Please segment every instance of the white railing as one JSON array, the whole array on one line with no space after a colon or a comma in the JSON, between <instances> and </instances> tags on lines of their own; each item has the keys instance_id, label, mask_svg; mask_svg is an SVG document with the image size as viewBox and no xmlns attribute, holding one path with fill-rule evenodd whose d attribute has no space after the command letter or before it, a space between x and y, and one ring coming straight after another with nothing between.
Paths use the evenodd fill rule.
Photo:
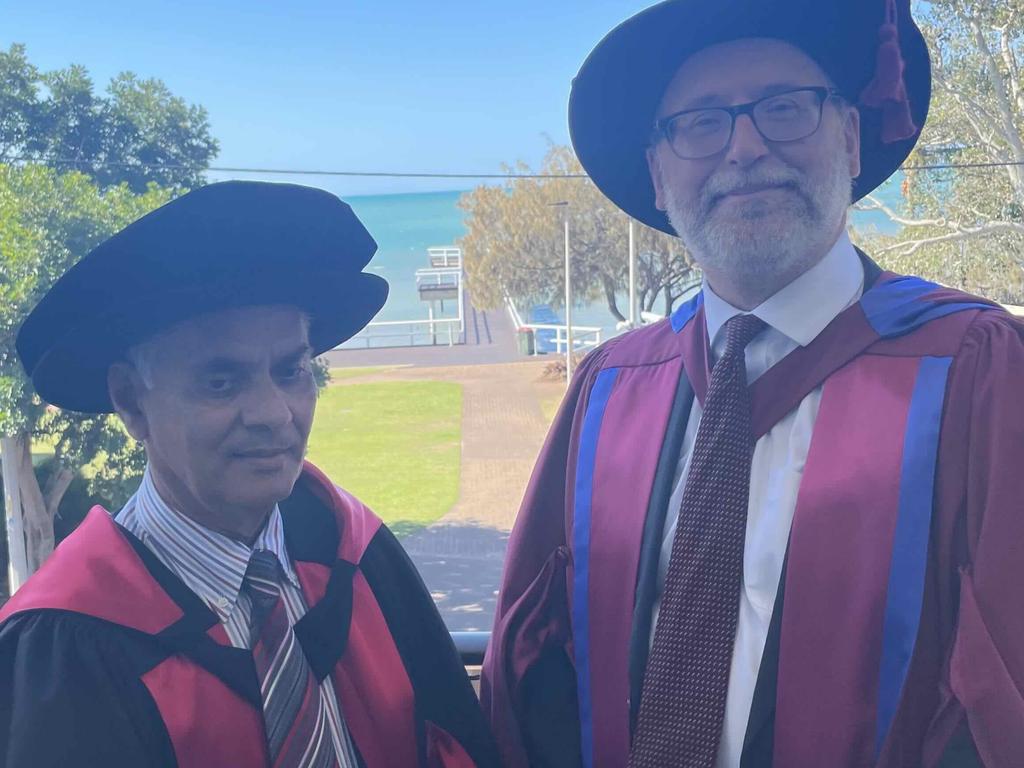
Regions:
<instances>
[{"instance_id":1,"label":"white railing","mask_svg":"<svg viewBox=\"0 0 1024 768\"><path fill-rule=\"evenodd\" d=\"M548 324L528 323L524 322L511 298L506 295L505 302L507 310L514 325L517 330L531 330L535 333L540 330L550 330L556 332L554 341L557 353L564 353L568 339L567 326L563 324ZM573 342L573 350L588 349L601 345L603 331L602 327L584 326L578 326L574 324L572 328ZM535 335L534 354L539 354Z\"/></svg>"},{"instance_id":2,"label":"white railing","mask_svg":"<svg viewBox=\"0 0 1024 768\"><path fill-rule=\"evenodd\" d=\"M514 326L517 329L522 327L524 323L514 303L510 297L506 296L505 301L506 307L509 313Z\"/></svg>"},{"instance_id":3,"label":"white railing","mask_svg":"<svg viewBox=\"0 0 1024 768\"><path fill-rule=\"evenodd\" d=\"M460 286L462 279L462 269L457 267L453 268L443 267L441 268L426 268L416 270L415 275L418 286L423 284L430 285L450 286L453 288Z\"/></svg>"},{"instance_id":4,"label":"white railing","mask_svg":"<svg viewBox=\"0 0 1024 768\"><path fill-rule=\"evenodd\" d=\"M416 336L429 336L433 344L437 343L438 336L447 336L448 347L460 342L463 318L437 318L421 320L377 321L369 323L360 333L344 343L350 345L354 342L364 342L364 348L371 348L371 342L380 339L408 339L408 346L416 346ZM388 332L386 329L396 329L405 327L403 331ZM383 333L375 329L385 329ZM340 346L334 349L346 348Z\"/></svg>"},{"instance_id":5,"label":"white railing","mask_svg":"<svg viewBox=\"0 0 1024 768\"><path fill-rule=\"evenodd\" d=\"M430 262L433 267L450 267L461 268L462 264L461 259L461 249L449 245L444 247L431 247L427 249Z\"/></svg>"},{"instance_id":6,"label":"white railing","mask_svg":"<svg viewBox=\"0 0 1024 768\"><path fill-rule=\"evenodd\" d=\"M602 340L602 328L598 327L572 325L572 340L573 352L582 349L589 349L600 345ZM536 332L544 330L555 331L554 341L556 354L565 352L568 341L567 325L547 324L537 324L527 323L520 325L520 329L532 330L535 334L534 353L537 354Z\"/></svg>"}]
</instances>

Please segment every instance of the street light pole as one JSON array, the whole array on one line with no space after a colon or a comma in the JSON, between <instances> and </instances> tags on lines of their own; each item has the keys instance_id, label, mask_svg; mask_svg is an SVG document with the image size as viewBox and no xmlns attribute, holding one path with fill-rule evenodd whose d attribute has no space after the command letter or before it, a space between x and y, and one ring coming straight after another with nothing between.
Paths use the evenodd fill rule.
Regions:
<instances>
[{"instance_id":1,"label":"street light pole","mask_svg":"<svg viewBox=\"0 0 1024 768\"><path fill-rule=\"evenodd\" d=\"M572 303L569 237L569 225L568 208L566 204L564 225L565 295L566 341L567 345L566 354L566 378L567 386L571 383L573 358Z\"/></svg>"},{"instance_id":2,"label":"street light pole","mask_svg":"<svg viewBox=\"0 0 1024 768\"><path fill-rule=\"evenodd\" d=\"M629 267L629 323L631 329L637 327L636 306L636 283L635 279L636 263L634 221L631 217L629 220L628 239Z\"/></svg>"},{"instance_id":3,"label":"street light pole","mask_svg":"<svg viewBox=\"0 0 1024 768\"><path fill-rule=\"evenodd\" d=\"M571 383L572 371L573 338L572 329L572 298L569 239L569 201L560 201L553 203L548 203L549 206L562 208L564 215L564 263L565 295L566 343L566 380L567 386Z\"/></svg>"}]
</instances>

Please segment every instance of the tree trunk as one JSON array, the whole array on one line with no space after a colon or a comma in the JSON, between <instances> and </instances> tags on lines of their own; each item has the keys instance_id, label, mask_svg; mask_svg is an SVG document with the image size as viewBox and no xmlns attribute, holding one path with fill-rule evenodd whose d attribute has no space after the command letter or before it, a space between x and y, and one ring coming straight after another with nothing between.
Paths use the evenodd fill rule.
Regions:
<instances>
[{"instance_id":1,"label":"tree trunk","mask_svg":"<svg viewBox=\"0 0 1024 768\"><path fill-rule=\"evenodd\" d=\"M673 310L673 306L677 297L672 294L671 286L667 285L664 288L664 304L665 308L664 312L666 317L670 316Z\"/></svg>"},{"instance_id":2,"label":"tree trunk","mask_svg":"<svg viewBox=\"0 0 1024 768\"><path fill-rule=\"evenodd\" d=\"M602 282L609 311L619 322L623 322L627 319L618 308L615 292L615 283L606 277L602 277Z\"/></svg>"},{"instance_id":3,"label":"tree trunk","mask_svg":"<svg viewBox=\"0 0 1024 768\"><path fill-rule=\"evenodd\" d=\"M70 482L61 475L65 470L57 469L54 481L48 484L52 493L49 500L45 499L32 466L31 443L29 436L22 434L0 439L9 555L9 585L11 595L37 570L54 548L53 516L51 509L55 510Z\"/></svg>"},{"instance_id":4,"label":"tree trunk","mask_svg":"<svg viewBox=\"0 0 1024 768\"><path fill-rule=\"evenodd\" d=\"M0 438L0 454L4 483L4 495L9 564L8 569L9 593L13 594L30 575L24 531L24 520L20 490L20 469L24 448L25 436L20 436Z\"/></svg>"},{"instance_id":5,"label":"tree trunk","mask_svg":"<svg viewBox=\"0 0 1024 768\"><path fill-rule=\"evenodd\" d=\"M55 470L50 476L43 491L43 496L45 503L47 518L50 522L50 528L52 528L52 522L56 517L60 503L75 477L75 473L59 463Z\"/></svg>"}]
</instances>

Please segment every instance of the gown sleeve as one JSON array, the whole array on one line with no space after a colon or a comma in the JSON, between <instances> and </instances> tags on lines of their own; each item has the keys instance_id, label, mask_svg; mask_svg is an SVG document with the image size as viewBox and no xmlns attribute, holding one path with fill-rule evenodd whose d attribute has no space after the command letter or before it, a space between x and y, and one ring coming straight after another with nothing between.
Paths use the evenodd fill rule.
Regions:
<instances>
[{"instance_id":1,"label":"gown sleeve","mask_svg":"<svg viewBox=\"0 0 1024 768\"><path fill-rule=\"evenodd\" d=\"M47 768L72 765L86 768L129 765L175 766L173 749L153 700L127 661L116 632L99 620L58 611L35 611L13 616L0 627L0 764L9 768Z\"/></svg>"},{"instance_id":2,"label":"gown sleeve","mask_svg":"<svg viewBox=\"0 0 1024 768\"><path fill-rule=\"evenodd\" d=\"M946 425L943 432L938 481L940 498L959 512L953 539L958 573L950 574L955 602L955 624L939 694L941 705L936 722L949 734L942 745L925 745L943 756L935 764L952 766L951 755L975 753L986 768L1007 768L1020 765L1024 751L1024 613L1021 594L1024 583L1024 324L1001 312L984 312L971 326L950 375Z\"/></svg>"},{"instance_id":3,"label":"gown sleeve","mask_svg":"<svg viewBox=\"0 0 1024 768\"><path fill-rule=\"evenodd\" d=\"M607 354L607 344L587 357L578 369L542 448L511 534L498 601L493 631L482 673L481 702L496 737L504 764L513 768L524 766L572 766L581 764L575 672L573 667L567 584L571 556L567 545L571 532L569 478L573 478L579 436L589 394Z\"/></svg>"}]
</instances>

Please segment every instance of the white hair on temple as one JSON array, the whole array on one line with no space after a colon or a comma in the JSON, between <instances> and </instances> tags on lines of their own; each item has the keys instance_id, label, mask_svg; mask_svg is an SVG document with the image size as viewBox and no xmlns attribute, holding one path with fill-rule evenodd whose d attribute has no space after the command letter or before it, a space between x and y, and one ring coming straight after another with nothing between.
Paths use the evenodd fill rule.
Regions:
<instances>
[{"instance_id":1,"label":"white hair on temple","mask_svg":"<svg viewBox=\"0 0 1024 768\"><path fill-rule=\"evenodd\" d=\"M125 352L125 357L138 374L146 389L152 389L154 384L154 366L157 350L159 336L154 336L141 343L131 347Z\"/></svg>"}]
</instances>

